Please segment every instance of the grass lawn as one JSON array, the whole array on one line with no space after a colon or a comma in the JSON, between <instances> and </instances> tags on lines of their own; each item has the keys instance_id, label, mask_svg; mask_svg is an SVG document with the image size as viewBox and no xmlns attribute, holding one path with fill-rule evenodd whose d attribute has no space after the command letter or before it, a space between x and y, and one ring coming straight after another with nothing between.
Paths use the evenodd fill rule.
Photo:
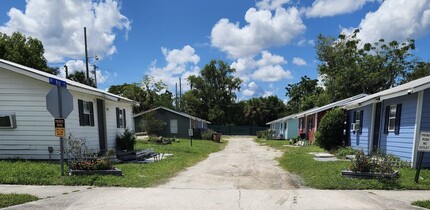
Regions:
<instances>
[{"instance_id":1,"label":"grass lawn","mask_svg":"<svg viewBox=\"0 0 430 210\"><path fill-rule=\"evenodd\" d=\"M430 209L430 200L423 200L419 201L415 201L410 204L413 205L425 208Z\"/></svg>"},{"instance_id":2,"label":"grass lawn","mask_svg":"<svg viewBox=\"0 0 430 210\"><path fill-rule=\"evenodd\" d=\"M395 180L387 180L369 179L371 180L346 178L341 176L341 171L348 168L350 165L350 161L321 162L313 160L313 156L307 153L312 152L321 152L325 150L315 146L296 147L298 148L282 146L289 143L286 141L268 140L256 139L258 143L274 147L284 152L284 155L279 160L281 166L287 171L301 176L307 186L319 189L406 189L430 189L430 170L421 170L420 176L424 179L420 179L418 184L413 182L415 175L415 170L410 168L403 168L399 170L400 177Z\"/></svg>"},{"instance_id":3,"label":"grass lawn","mask_svg":"<svg viewBox=\"0 0 430 210\"><path fill-rule=\"evenodd\" d=\"M32 195L26 194L4 194L0 193L0 208L3 208L24 203L38 200L38 198Z\"/></svg>"},{"instance_id":4,"label":"grass lawn","mask_svg":"<svg viewBox=\"0 0 430 210\"><path fill-rule=\"evenodd\" d=\"M161 145L150 143L145 143L138 141L135 146L136 150L138 149L151 148L160 153L170 153L174 156L149 164L137 164L133 163L115 164L115 166L123 171L123 177L94 175L88 176L60 176L60 164L29 161L0 161L0 184L7 184L42 185L84 185L107 186L138 187L149 187L164 183L181 171L207 158L210 153L216 152L221 150L226 146L226 142L220 143L204 140L193 140L193 145L191 148L189 140L181 139L180 143L173 143L169 145Z\"/></svg>"}]
</instances>

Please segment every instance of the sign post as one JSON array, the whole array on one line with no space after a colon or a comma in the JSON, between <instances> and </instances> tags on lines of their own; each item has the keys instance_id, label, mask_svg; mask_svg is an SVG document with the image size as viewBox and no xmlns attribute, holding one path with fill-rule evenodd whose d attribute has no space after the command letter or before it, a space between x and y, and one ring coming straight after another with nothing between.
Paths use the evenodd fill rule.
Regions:
<instances>
[{"instance_id":1,"label":"sign post","mask_svg":"<svg viewBox=\"0 0 430 210\"><path fill-rule=\"evenodd\" d=\"M192 140L193 134L193 130L191 127L188 131L188 135L190 136L190 143L192 147Z\"/></svg>"},{"instance_id":2,"label":"sign post","mask_svg":"<svg viewBox=\"0 0 430 210\"><path fill-rule=\"evenodd\" d=\"M61 176L64 176L64 143L63 143L65 135L65 118L72 112L73 108L73 97L70 92L66 88L68 84L64 81L53 78L49 78L49 83L54 85L48 93L46 99L47 109L55 119L54 121L55 127L55 136L59 137L60 143L60 156L61 172Z\"/></svg>"},{"instance_id":3,"label":"sign post","mask_svg":"<svg viewBox=\"0 0 430 210\"><path fill-rule=\"evenodd\" d=\"M417 169L414 181L416 183L418 183L419 175L421 170L424 154L424 152L430 152L430 132L428 131L422 131L420 136L420 140L418 146L418 150Z\"/></svg>"}]
</instances>

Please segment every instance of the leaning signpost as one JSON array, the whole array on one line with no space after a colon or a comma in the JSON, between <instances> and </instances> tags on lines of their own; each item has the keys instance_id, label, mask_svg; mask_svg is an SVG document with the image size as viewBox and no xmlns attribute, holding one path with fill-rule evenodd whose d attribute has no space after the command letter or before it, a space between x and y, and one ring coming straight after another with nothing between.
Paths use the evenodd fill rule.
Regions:
<instances>
[{"instance_id":1,"label":"leaning signpost","mask_svg":"<svg viewBox=\"0 0 430 210\"><path fill-rule=\"evenodd\" d=\"M46 96L46 103L47 109L55 119L54 118L55 132L55 136L59 137L60 143L60 157L61 171L61 175L64 176L64 150L63 139L65 136L65 120L70 113L72 112L73 108L73 97L71 93L67 89L67 82L53 78L49 78L49 84L55 85L51 89Z\"/></svg>"},{"instance_id":2,"label":"leaning signpost","mask_svg":"<svg viewBox=\"0 0 430 210\"><path fill-rule=\"evenodd\" d=\"M430 152L430 131L422 131L420 136L420 140L418 146L418 156L417 165L417 169L414 181L416 183L418 183L419 175L421 170L424 154L424 152Z\"/></svg>"}]
</instances>

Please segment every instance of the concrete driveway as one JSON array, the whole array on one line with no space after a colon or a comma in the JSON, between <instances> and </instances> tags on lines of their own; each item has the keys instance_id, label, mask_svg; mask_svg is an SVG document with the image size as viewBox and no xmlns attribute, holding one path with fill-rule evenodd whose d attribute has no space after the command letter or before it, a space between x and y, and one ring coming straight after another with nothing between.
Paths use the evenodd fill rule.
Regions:
<instances>
[{"instance_id":1,"label":"concrete driveway","mask_svg":"<svg viewBox=\"0 0 430 210\"><path fill-rule=\"evenodd\" d=\"M421 209L408 205L413 200L430 199L430 191L338 191L318 190L300 187L300 179L286 172L279 167L275 159L283 154L268 147L257 145L251 138L241 137L231 137L229 144L224 150L210 155L208 159L186 170L165 184L154 188L115 188L59 186L20 186L0 185L0 193L30 193L45 199L9 208L7 209Z\"/></svg>"}]
</instances>

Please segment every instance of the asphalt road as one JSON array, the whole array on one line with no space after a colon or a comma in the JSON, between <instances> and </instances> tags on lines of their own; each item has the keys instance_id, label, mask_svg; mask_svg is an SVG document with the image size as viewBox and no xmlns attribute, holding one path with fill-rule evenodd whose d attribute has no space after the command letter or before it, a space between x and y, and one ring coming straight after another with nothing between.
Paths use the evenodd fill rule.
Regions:
<instances>
[{"instance_id":1,"label":"asphalt road","mask_svg":"<svg viewBox=\"0 0 430 210\"><path fill-rule=\"evenodd\" d=\"M251 138L241 137L232 137L225 150L210 155L208 159L186 170L165 184L154 188L119 188L75 186L28 186L0 185L0 193L30 193L42 198L41 200L7 208L8 209L286 209L422 209L408 205L412 201L417 200L430 199L430 191L376 191L318 190L302 187L300 179L286 172L279 167L275 159L283 154L271 148L257 145Z\"/></svg>"}]
</instances>

